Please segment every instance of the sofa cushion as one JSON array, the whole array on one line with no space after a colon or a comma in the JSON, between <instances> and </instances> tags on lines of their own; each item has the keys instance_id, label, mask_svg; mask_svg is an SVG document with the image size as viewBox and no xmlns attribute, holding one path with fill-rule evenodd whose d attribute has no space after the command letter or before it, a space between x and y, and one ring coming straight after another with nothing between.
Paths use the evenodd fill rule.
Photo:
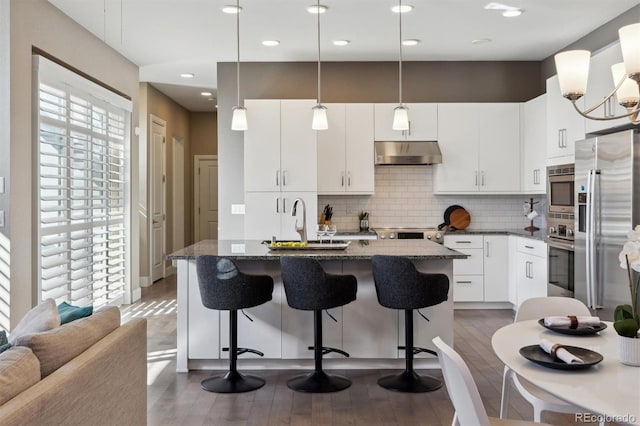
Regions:
<instances>
[{"instance_id":1,"label":"sofa cushion","mask_svg":"<svg viewBox=\"0 0 640 426\"><path fill-rule=\"evenodd\" d=\"M63 365L83 352L115 329L120 326L120 310L116 307L108 307L95 313L91 316L79 319L51 330L27 335L20 338L16 343L17 345L26 346L32 349L39 361L42 378L44 378Z\"/></svg>"},{"instance_id":2,"label":"sofa cushion","mask_svg":"<svg viewBox=\"0 0 640 426\"><path fill-rule=\"evenodd\" d=\"M60 316L61 325L71 322L78 319L86 317L92 315L93 311L93 306L81 307L72 305L66 302L62 302L57 308L58 312Z\"/></svg>"},{"instance_id":3,"label":"sofa cushion","mask_svg":"<svg viewBox=\"0 0 640 426\"><path fill-rule=\"evenodd\" d=\"M30 387L39 382L41 377L39 361L30 349L25 347L13 347L0 354L0 405L3 404Z\"/></svg>"},{"instance_id":4,"label":"sofa cushion","mask_svg":"<svg viewBox=\"0 0 640 426\"><path fill-rule=\"evenodd\" d=\"M47 299L27 312L12 331L9 336L8 342L15 346L17 341L24 335L46 331L60 326L60 319L54 299Z\"/></svg>"}]
</instances>

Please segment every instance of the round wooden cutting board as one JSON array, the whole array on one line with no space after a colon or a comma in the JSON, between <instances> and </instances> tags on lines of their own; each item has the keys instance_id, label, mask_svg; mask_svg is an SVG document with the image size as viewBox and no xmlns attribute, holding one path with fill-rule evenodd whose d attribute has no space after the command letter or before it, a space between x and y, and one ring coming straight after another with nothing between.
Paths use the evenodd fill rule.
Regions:
<instances>
[{"instance_id":1,"label":"round wooden cutting board","mask_svg":"<svg viewBox=\"0 0 640 426\"><path fill-rule=\"evenodd\" d=\"M458 230L464 230L469 226L470 222L470 214L463 208L458 208L451 212L449 226L453 227Z\"/></svg>"}]
</instances>

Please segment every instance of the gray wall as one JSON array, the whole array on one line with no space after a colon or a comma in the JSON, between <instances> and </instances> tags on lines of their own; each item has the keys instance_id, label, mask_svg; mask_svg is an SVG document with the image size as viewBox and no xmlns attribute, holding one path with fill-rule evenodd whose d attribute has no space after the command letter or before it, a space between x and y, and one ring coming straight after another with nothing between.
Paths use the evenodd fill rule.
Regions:
<instances>
[{"instance_id":1,"label":"gray wall","mask_svg":"<svg viewBox=\"0 0 640 426\"><path fill-rule=\"evenodd\" d=\"M538 96L545 91L540 76L540 62L404 62L403 67L404 102L522 102ZM219 180L219 213L220 239L231 239L244 238L244 216L231 214L231 204L244 204L243 159L243 133L230 130L232 108L236 103L236 63L218 63L218 134ZM398 102L398 62L330 62L322 64L322 102ZM315 99L317 87L316 63L242 63L240 81L242 99Z\"/></svg>"},{"instance_id":2,"label":"gray wall","mask_svg":"<svg viewBox=\"0 0 640 426\"><path fill-rule=\"evenodd\" d=\"M138 124L138 67L111 48L45 0L10 1L10 85L12 92L10 99L10 155L11 177L10 200L11 230L10 234L11 252L11 322L13 326L38 300L36 273L37 244L35 200L36 194L34 148L36 144L33 138L32 48L37 48L129 96L133 100L132 128ZM140 293L138 260L139 242L136 237L139 231L138 216L132 210L131 231L131 286L135 295ZM138 182L138 138L131 136L131 182ZM134 210L138 204L138 185L131 185L131 205Z\"/></svg>"}]
</instances>

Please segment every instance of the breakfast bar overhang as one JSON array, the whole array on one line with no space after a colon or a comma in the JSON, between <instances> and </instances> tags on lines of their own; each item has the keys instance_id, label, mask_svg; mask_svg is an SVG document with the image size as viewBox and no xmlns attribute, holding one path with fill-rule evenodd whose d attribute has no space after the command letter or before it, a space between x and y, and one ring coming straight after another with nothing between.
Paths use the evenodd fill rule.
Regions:
<instances>
[{"instance_id":1,"label":"breakfast bar overhang","mask_svg":"<svg viewBox=\"0 0 640 426\"><path fill-rule=\"evenodd\" d=\"M309 250L302 248L272 251L262 242L255 240L205 240L168 255L177 267L177 372L186 372L193 369L225 369L229 353L222 350L228 343L228 314L205 308L201 303L195 260L198 255L214 255L232 259L244 273L269 275L275 280L272 301L243 311L246 315L238 315L238 346L256 349L264 353L264 358L249 354L242 357L240 361L243 369L302 369L313 365L313 352L307 348L313 344L313 312L293 310L288 306L281 279L279 260L281 256L308 256L318 259L328 273L355 275L358 281L357 300L340 308L329 310L326 317L323 322L325 344L349 352L350 358L328 353L325 363L327 368L400 368L403 364L404 353L397 348L404 343L404 328L399 311L380 306L377 300L370 261L373 254L407 256L420 272L445 274L453 284L453 259L466 259L466 255L426 240L389 240L353 241L345 250ZM428 321L420 315L415 316L415 346L434 349L430 339L439 336L448 344L453 345L453 311L452 284L446 302L419 311ZM430 354L418 354L415 363L417 368L437 368L437 362Z\"/></svg>"}]
</instances>

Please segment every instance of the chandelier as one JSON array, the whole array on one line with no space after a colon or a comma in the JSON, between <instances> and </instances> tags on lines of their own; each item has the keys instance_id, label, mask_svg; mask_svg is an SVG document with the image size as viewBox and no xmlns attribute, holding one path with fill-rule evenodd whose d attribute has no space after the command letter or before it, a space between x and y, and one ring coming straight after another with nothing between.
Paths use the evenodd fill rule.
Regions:
<instances>
[{"instance_id":1,"label":"chandelier","mask_svg":"<svg viewBox=\"0 0 640 426\"><path fill-rule=\"evenodd\" d=\"M640 112L639 104L640 66L640 22L619 28L619 37L624 62L615 64L611 68L614 85L613 91L597 104L582 111L575 102L586 93L589 70L589 63L592 52L585 50L575 50L558 53L554 57L562 96L571 101L574 107L579 114L588 119L605 121L628 117L633 124L639 124L638 116ZM624 114L616 115L608 115L606 103L615 95L618 103L628 111ZM604 113L600 116L591 114L604 104Z\"/></svg>"}]
</instances>

